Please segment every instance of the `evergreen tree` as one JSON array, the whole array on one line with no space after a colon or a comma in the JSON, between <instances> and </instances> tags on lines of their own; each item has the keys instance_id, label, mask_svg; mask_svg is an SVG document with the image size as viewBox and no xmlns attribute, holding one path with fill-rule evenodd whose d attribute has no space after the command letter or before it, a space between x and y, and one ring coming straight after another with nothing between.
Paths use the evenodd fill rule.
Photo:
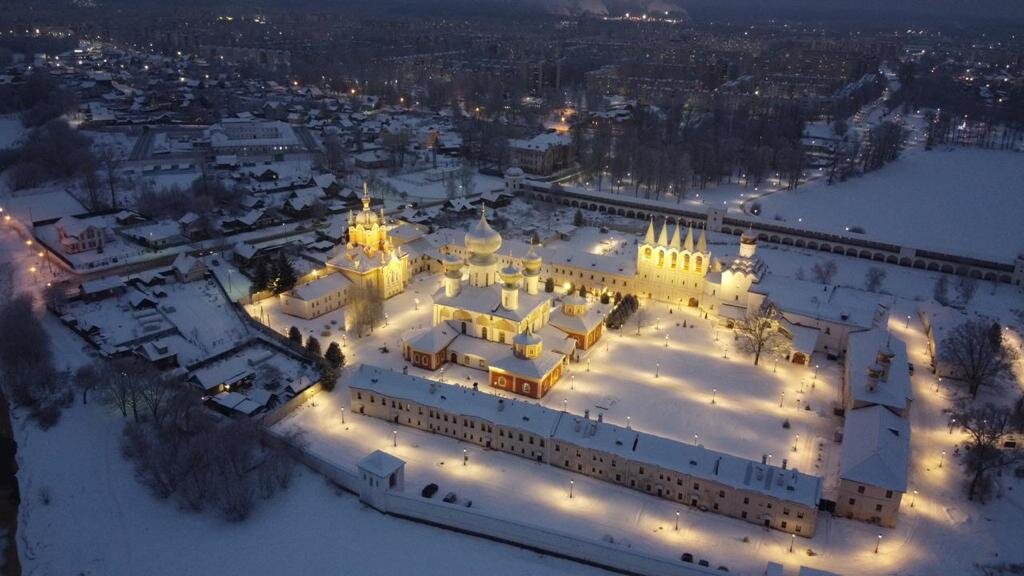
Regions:
<instances>
[{"instance_id":1,"label":"evergreen tree","mask_svg":"<svg viewBox=\"0 0 1024 576\"><path fill-rule=\"evenodd\" d=\"M946 275L942 274L937 280L934 286L933 297L936 301L945 306L949 304L948 287L948 281Z\"/></svg>"},{"instance_id":2,"label":"evergreen tree","mask_svg":"<svg viewBox=\"0 0 1024 576\"><path fill-rule=\"evenodd\" d=\"M555 285L554 284L554 279L549 277L545 282L545 292L549 293L553 293Z\"/></svg>"},{"instance_id":3,"label":"evergreen tree","mask_svg":"<svg viewBox=\"0 0 1024 576\"><path fill-rule=\"evenodd\" d=\"M313 355L318 357L321 356L321 348L319 342L314 336L310 335L306 341L305 347L308 352Z\"/></svg>"},{"instance_id":4,"label":"evergreen tree","mask_svg":"<svg viewBox=\"0 0 1024 576\"><path fill-rule=\"evenodd\" d=\"M256 293L267 289L272 281L271 274L266 258L260 258L256 261L253 272L252 282L250 290L251 293Z\"/></svg>"},{"instance_id":5,"label":"evergreen tree","mask_svg":"<svg viewBox=\"0 0 1024 576\"><path fill-rule=\"evenodd\" d=\"M345 361L345 357L341 350L341 349L337 342L331 342L326 351L324 357L331 366L335 368L338 368L344 365Z\"/></svg>"},{"instance_id":6,"label":"evergreen tree","mask_svg":"<svg viewBox=\"0 0 1024 576\"><path fill-rule=\"evenodd\" d=\"M578 227L583 226L584 222L584 217L582 211L578 209L575 213L574 217L573 224Z\"/></svg>"},{"instance_id":7,"label":"evergreen tree","mask_svg":"<svg viewBox=\"0 0 1024 576\"><path fill-rule=\"evenodd\" d=\"M288 337L291 341L301 345L303 340L302 335L300 331L296 326L292 326L289 331Z\"/></svg>"},{"instance_id":8,"label":"evergreen tree","mask_svg":"<svg viewBox=\"0 0 1024 576\"><path fill-rule=\"evenodd\" d=\"M291 289L295 286L297 279L296 272L288 259L283 252L279 252L275 267L276 278L274 284L274 291L276 295Z\"/></svg>"}]
</instances>

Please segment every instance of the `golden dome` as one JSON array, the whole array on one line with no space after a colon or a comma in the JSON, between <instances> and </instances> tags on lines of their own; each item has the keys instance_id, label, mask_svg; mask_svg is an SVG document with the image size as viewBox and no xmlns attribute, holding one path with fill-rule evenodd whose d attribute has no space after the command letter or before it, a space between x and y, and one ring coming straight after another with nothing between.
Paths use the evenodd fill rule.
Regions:
<instances>
[{"instance_id":1,"label":"golden dome","mask_svg":"<svg viewBox=\"0 0 1024 576\"><path fill-rule=\"evenodd\" d=\"M479 221L468 230L465 236L465 246L472 253L478 255L489 255L493 254L499 250L502 244L502 239L499 233L492 228L487 221L484 210L482 207Z\"/></svg>"}]
</instances>

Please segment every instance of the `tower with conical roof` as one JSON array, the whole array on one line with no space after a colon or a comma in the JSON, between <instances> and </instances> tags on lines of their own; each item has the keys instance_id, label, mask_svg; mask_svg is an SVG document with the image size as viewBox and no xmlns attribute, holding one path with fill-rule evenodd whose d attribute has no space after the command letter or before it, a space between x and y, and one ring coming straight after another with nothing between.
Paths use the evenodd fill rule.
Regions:
<instances>
[{"instance_id":1,"label":"tower with conical roof","mask_svg":"<svg viewBox=\"0 0 1024 576\"><path fill-rule=\"evenodd\" d=\"M538 294L542 263L542 259L536 252L535 247L532 246L523 261L524 271L523 269L524 286L527 293L533 295Z\"/></svg>"},{"instance_id":2,"label":"tower with conical roof","mask_svg":"<svg viewBox=\"0 0 1024 576\"><path fill-rule=\"evenodd\" d=\"M500 273L502 285L501 289L502 293L502 307L508 310L517 310L519 306L519 283L522 276L519 269L511 262L508 265L501 269Z\"/></svg>"}]
</instances>

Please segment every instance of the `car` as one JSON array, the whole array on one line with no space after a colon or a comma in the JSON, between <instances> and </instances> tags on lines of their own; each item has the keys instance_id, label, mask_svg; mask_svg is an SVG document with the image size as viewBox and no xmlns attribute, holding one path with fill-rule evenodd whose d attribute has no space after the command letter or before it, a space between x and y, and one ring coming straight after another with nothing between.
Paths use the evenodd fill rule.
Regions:
<instances>
[{"instance_id":1,"label":"car","mask_svg":"<svg viewBox=\"0 0 1024 576\"><path fill-rule=\"evenodd\" d=\"M690 553L683 553L681 556L681 560L684 562L693 563L694 559L693 560L693 555Z\"/></svg>"},{"instance_id":2,"label":"car","mask_svg":"<svg viewBox=\"0 0 1024 576\"><path fill-rule=\"evenodd\" d=\"M722 565L721 565L717 567L717 570L723 572L729 572L729 570L726 566Z\"/></svg>"},{"instance_id":3,"label":"car","mask_svg":"<svg viewBox=\"0 0 1024 576\"><path fill-rule=\"evenodd\" d=\"M464 505L464 506L468 508L472 507L473 501L471 500L467 500Z\"/></svg>"},{"instance_id":4,"label":"car","mask_svg":"<svg viewBox=\"0 0 1024 576\"><path fill-rule=\"evenodd\" d=\"M457 501L457 497L455 493L453 492L449 492L444 496L443 501L447 503L456 503Z\"/></svg>"},{"instance_id":5,"label":"car","mask_svg":"<svg viewBox=\"0 0 1024 576\"><path fill-rule=\"evenodd\" d=\"M703 559L701 559L700 561L699 559L698 565L705 567L709 567L709 563L707 560Z\"/></svg>"},{"instance_id":6,"label":"car","mask_svg":"<svg viewBox=\"0 0 1024 576\"><path fill-rule=\"evenodd\" d=\"M423 488L421 492L421 496L425 498L432 498L436 493L439 489L438 485L434 483L430 483Z\"/></svg>"}]
</instances>

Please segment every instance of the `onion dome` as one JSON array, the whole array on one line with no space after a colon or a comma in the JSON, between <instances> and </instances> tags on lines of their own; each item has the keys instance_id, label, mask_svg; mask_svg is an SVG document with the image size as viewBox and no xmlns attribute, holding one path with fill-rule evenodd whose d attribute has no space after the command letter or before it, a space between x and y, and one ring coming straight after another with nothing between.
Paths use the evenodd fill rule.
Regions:
<instances>
[{"instance_id":1,"label":"onion dome","mask_svg":"<svg viewBox=\"0 0 1024 576\"><path fill-rule=\"evenodd\" d=\"M744 244L757 244L757 234L749 229L744 231L740 238L740 242Z\"/></svg>"},{"instance_id":2,"label":"onion dome","mask_svg":"<svg viewBox=\"0 0 1024 576\"><path fill-rule=\"evenodd\" d=\"M487 221L484 209L482 207L480 219L467 232L465 236L465 246L472 254L488 255L492 254L499 250L502 243L502 239L499 233L492 228Z\"/></svg>"},{"instance_id":3,"label":"onion dome","mask_svg":"<svg viewBox=\"0 0 1024 576\"><path fill-rule=\"evenodd\" d=\"M512 177L521 177L525 175L522 169L518 167L509 167L505 172L505 176Z\"/></svg>"},{"instance_id":4,"label":"onion dome","mask_svg":"<svg viewBox=\"0 0 1024 576\"><path fill-rule=\"evenodd\" d=\"M503 283L510 287L515 286L521 278L521 271L513 264L511 263L501 269L500 272Z\"/></svg>"},{"instance_id":5,"label":"onion dome","mask_svg":"<svg viewBox=\"0 0 1024 576\"><path fill-rule=\"evenodd\" d=\"M523 260L524 267L527 273L532 275L539 272L539 270L542 264L542 258L536 253L535 248L532 246Z\"/></svg>"}]
</instances>

